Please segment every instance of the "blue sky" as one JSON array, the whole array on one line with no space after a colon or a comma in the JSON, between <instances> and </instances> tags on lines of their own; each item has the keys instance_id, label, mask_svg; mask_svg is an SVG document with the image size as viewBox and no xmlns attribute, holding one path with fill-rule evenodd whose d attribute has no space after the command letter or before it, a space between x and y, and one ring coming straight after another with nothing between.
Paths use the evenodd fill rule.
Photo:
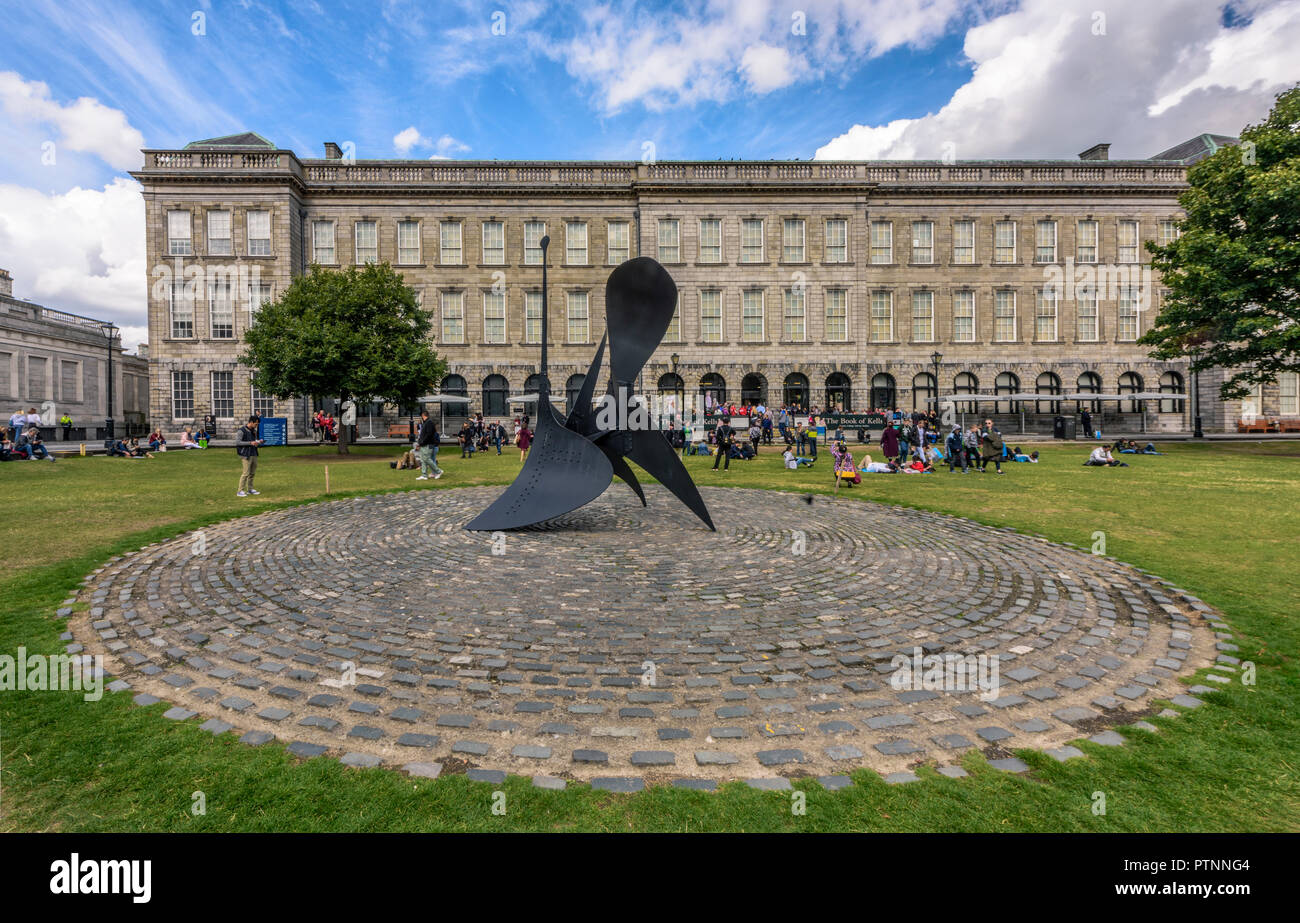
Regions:
<instances>
[{"instance_id":1,"label":"blue sky","mask_svg":"<svg viewBox=\"0 0 1300 923\"><path fill-rule=\"evenodd\" d=\"M143 329L146 272L138 188L125 172L141 165L140 147L176 148L192 140L252 129L302 156L321 157L323 141L353 142L358 157L641 159L651 143L656 159L811 158L1069 157L1098 141L1110 141L1112 157L1146 157L1202 131L1232 134L1266 114L1274 92L1299 80L1300 0L1146 0L1107 8L1097 0L710 0L664 3L630 2L327 0L26 0L7 4L0 70L0 265L14 272L17 295Z\"/></svg>"}]
</instances>

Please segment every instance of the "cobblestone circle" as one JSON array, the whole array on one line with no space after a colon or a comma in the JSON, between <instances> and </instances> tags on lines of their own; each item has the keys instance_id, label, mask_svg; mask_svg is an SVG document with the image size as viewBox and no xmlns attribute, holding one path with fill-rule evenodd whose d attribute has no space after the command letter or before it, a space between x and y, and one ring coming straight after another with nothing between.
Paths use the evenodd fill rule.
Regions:
<instances>
[{"instance_id":1,"label":"cobblestone circle","mask_svg":"<svg viewBox=\"0 0 1300 923\"><path fill-rule=\"evenodd\" d=\"M434 489L302 506L212 526L116 559L87 579L81 597L91 608L69 622L74 640L99 653L142 703L168 700L170 719L199 718L212 733L235 732L252 745L279 739L299 756L333 755L354 766L382 765L424 775L460 770L493 782L501 771L529 776L545 788L578 779L618 791L662 782L707 789L720 779L767 777L763 787L787 785L782 776L829 776L865 766L904 782L920 762L959 776L961 754L976 747L1001 768L1024 767L1011 753L1025 747L1076 756L1064 743L1149 714L1152 702L1184 691L1176 678L1213 660L1218 614L1158 578L1076 548L952 517L866 502L745 489L702 490L720 532L711 534L661 488L647 488L648 509L617 485L589 506L534 530L492 536L461 527L497 495L499 488ZM895 656L997 655L998 690L927 688L922 676L899 686Z\"/></svg>"}]
</instances>

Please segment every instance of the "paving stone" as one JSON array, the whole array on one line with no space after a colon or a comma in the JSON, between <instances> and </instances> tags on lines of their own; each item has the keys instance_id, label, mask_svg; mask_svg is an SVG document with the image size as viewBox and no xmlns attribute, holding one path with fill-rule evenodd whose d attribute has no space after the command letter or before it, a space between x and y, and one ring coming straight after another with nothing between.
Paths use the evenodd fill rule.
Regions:
<instances>
[{"instance_id":1,"label":"paving stone","mask_svg":"<svg viewBox=\"0 0 1300 923\"><path fill-rule=\"evenodd\" d=\"M1116 732L1107 730L1099 733L1088 738L1091 742L1105 746L1122 746L1125 742L1125 738Z\"/></svg>"},{"instance_id":2,"label":"paving stone","mask_svg":"<svg viewBox=\"0 0 1300 923\"><path fill-rule=\"evenodd\" d=\"M635 793L643 791L645 787L643 779L636 777L603 777L591 779L592 789L621 793Z\"/></svg>"},{"instance_id":3,"label":"paving stone","mask_svg":"<svg viewBox=\"0 0 1300 923\"><path fill-rule=\"evenodd\" d=\"M547 790L563 791L566 787L566 781L557 777L545 775L534 775L532 778L532 786Z\"/></svg>"},{"instance_id":4,"label":"paving stone","mask_svg":"<svg viewBox=\"0 0 1300 923\"><path fill-rule=\"evenodd\" d=\"M307 742L297 741L293 741L286 746L287 751L299 757L308 758L319 756L327 752L328 748L320 745Z\"/></svg>"},{"instance_id":5,"label":"paving stone","mask_svg":"<svg viewBox=\"0 0 1300 923\"><path fill-rule=\"evenodd\" d=\"M900 784L905 784L920 781L919 777L914 773L910 771L896 771L888 774L884 776L884 782L891 785Z\"/></svg>"},{"instance_id":6,"label":"paving stone","mask_svg":"<svg viewBox=\"0 0 1300 923\"><path fill-rule=\"evenodd\" d=\"M603 751L590 749L579 749L572 752L572 761L578 763L585 763L606 764L608 761L608 754Z\"/></svg>"},{"instance_id":7,"label":"paving stone","mask_svg":"<svg viewBox=\"0 0 1300 923\"><path fill-rule=\"evenodd\" d=\"M817 777L817 781L828 791L836 791L853 786L853 781L848 775L829 775Z\"/></svg>"},{"instance_id":8,"label":"paving stone","mask_svg":"<svg viewBox=\"0 0 1300 923\"><path fill-rule=\"evenodd\" d=\"M740 762L740 757L734 754L723 751L704 750L702 751L695 751L694 756L696 763L701 766L713 766L732 765Z\"/></svg>"},{"instance_id":9,"label":"paving stone","mask_svg":"<svg viewBox=\"0 0 1300 923\"><path fill-rule=\"evenodd\" d=\"M521 744L516 746L511 750L511 754L517 758L540 759L549 759L553 753L550 747L534 745Z\"/></svg>"},{"instance_id":10,"label":"paving stone","mask_svg":"<svg viewBox=\"0 0 1300 923\"><path fill-rule=\"evenodd\" d=\"M989 760L989 765L993 768L1002 771L1015 773L1019 773L1028 771L1030 767L1019 758L1012 757L1008 758Z\"/></svg>"},{"instance_id":11,"label":"paving stone","mask_svg":"<svg viewBox=\"0 0 1300 923\"><path fill-rule=\"evenodd\" d=\"M467 770L466 776L472 781L485 782L495 784L501 784L505 782L506 775L505 771L475 768Z\"/></svg>"},{"instance_id":12,"label":"paving stone","mask_svg":"<svg viewBox=\"0 0 1300 923\"><path fill-rule=\"evenodd\" d=\"M442 764L431 762L417 762L406 763L402 768L405 772L414 777L435 779L439 777L442 768Z\"/></svg>"},{"instance_id":13,"label":"paving stone","mask_svg":"<svg viewBox=\"0 0 1300 923\"><path fill-rule=\"evenodd\" d=\"M970 775L965 769L959 766L950 765L938 766L936 771L941 775L955 779L963 778Z\"/></svg>"},{"instance_id":14,"label":"paving stone","mask_svg":"<svg viewBox=\"0 0 1300 923\"><path fill-rule=\"evenodd\" d=\"M1083 757L1087 756L1084 752L1073 746L1066 745L1061 747L1048 749L1043 752L1060 762L1064 762L1069 759Z\"/></svg>"},{"instance_id":15,"label":"paving stone","mask_svg":"<svg viewBox=\"0 0 1300 923\"><path fill-rule=\"evenodd\" d=\"M380 765L382 761L379 757L371 754L350 752L340 757L340 762L348 766L356 768L372 768Z\"/></svg>"},{"instance_id":16,"label":"paving stone","mask_svg":"<svg viewBox=\"0 0 1300 923\"><path fill-rule=\"evenodd\" d=\"M768 777L764 778L754 778L746 780L746 784L752 788L765 791L787 791L793 789L790 780L782 777Z\"/></svg>"},{"instance_id":17,"label":"paving stone","mask_svg":"<svg viewBox=\"0 0 1300 923\"><path fill-rule=\"evenodd\" d=\"M274 735L264 731L257 730L253 730L247 732L240 737L240 741L251 746L259 746L275 739Z\"/></svg>"}]
</instances>

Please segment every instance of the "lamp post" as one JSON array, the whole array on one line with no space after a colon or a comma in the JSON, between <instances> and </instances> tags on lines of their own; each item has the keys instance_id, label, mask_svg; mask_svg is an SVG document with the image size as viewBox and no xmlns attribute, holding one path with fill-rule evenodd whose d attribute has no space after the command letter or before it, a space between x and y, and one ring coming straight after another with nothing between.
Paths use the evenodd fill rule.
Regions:
<instances>
[{"instance_id":1,"label":"lamp post","mask_svg":"<svg viewBox=\"0 0 1300 923\"><path fill-rule=\"evenodd\" d=\"M678 389L674 392L677 405L675 409L674 417L679 417L683 412L684 408L680 406L684 401L684 394L683 389ZM670 359L673 375L679 379L677 371L680 359L679 354L675 352L670 355Z\"/></svg>"},{"instance_id":2,"label":"lamp post","mask_svg":"<svg viewBox=\"0 0 1300 923\"><path fill-rule=\"evenodd\" d=\"M934 392L933 396L935 413L939 415L939 370L941 361L943 357L940 352L936 351L930 356L934 369Z\"/></svg>"},{"instance_id":3,"label":"lamp post","mask_svg":"<svg viewBox=\"0 0 1300 923\"><path fill-rule=\"evenodd\" d=\"M101 329L107 340L107 357L106 423L107 439L112 440L114 436L114 414L113 401L114 395L113 372L113 344L115 327L110 321L101 325Z\"/></svg>"},{"instance_id":4,"label":"lamp post","mask_svg":"<svg viewBox=\"0 0 1300 923\"><path fill-rule=\"evenodd\" d=\"M1200 355L1193 352L1193 363L1192 367L1193 387L1194 438L1204 438L1202 423L1199 380L1199 371L1196 366Z\"/></svg>"}]
</instances>

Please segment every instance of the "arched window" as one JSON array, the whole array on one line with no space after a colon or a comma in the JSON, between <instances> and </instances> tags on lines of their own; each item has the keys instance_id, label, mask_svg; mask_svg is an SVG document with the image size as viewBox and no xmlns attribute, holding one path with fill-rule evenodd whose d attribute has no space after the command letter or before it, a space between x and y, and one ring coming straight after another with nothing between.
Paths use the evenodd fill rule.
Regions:
<instances>
[{"instance_id":1,"label":"arched window","mask_svg":"<svg viewBox=\"0 0 1300 923\"><path fill-rule=\"evenodd\" d=\"M721 375L711 372L702 376L700 383L700 391L706 412L710 412L719 405L725 404L727 394L725 381Z\"/></svg>"},{"instance_id":2,"label":"arched window","mask_svg":"<svg viewBox=\"0 0 1300 923\"><path fill-rule=\"evenodd\" d=\"M1143 391L1143 379L1138 373L1129 371L1121 374L1118 380L1118 394L1136 394ZM1141 402L1134 400L1129 400L1126 407L1121 403L1121 412L1141 412Z\"/></svg>"},{"instance_id":3,"label":"arched window","mask_svg":"<svg viewBox=\"0 0 1300 923\"><path fill-rule=\"evenodd\" d=\"M754 406L767 404L767 381L763 375L756 373L748 373L741 381L741 397L742 405L749 405Z\"/></svg>"},{"instance_id":4,"label":"arched window","mask_svg":"<svg viewBox=\"0 0 1300 923\"><path fill-rule=\"evenodd\" d=\"M1043 372L1037 378L1034 391L1039 394L1056 395L1061 394L1061 382L1059 376L1051 372ZM1035 406L1035 412L1040 413L1060 414L1061 405L1059 401L1036 401Z\"/></svg>"},{"instance_id":5,"label":"arched window","mask_svg":"<svg viewBox=\"0 0 1300 923\"><path fill-rule=\"evenodd\" d=\"M579 394L585 382L585 374L578 373L570 376L567 380L565 388L566 404L564 410L566 414L571 412L577 405Z\"/></svg>"},{"instance_id":6,"label":"arched window","mask_svg":"<svg viewBox=\"0 0 1300 923\"><path fill-rule=\"evenodd\" d=\"M825 409L829 412L837 412L848 413L852 412L851 387L851 379L843 372L834 372L827 377L825 384L826 388Z\"/></svg>"},{"instance_id":7,"label":"arched window","mask_svg":"<svg viewBox=\"0 0 1300 923\"><path fill-rule=\"evenodd\" d=\"M544 378L540 373L534 373L526 378L523 389L523 393L528 394L538 394L543 386ZM524 402L523 412L531 421L535 421L537 416L537 403L535 399Z\"/></svg>"},{"instance_id":8,"label":"arched window","mask_svg":"<svg viewBox=\"0 0 1300 923\"><path fill-rule=\"evenodd\" d=\"M800 410L807 411L810 406L810 391L808 378L800 372L787 375L784 381L783 394L784 403L788 406L797 406Z\"/></svg>"},{"instance_id":9,"label":"arched window","mask_svg":"<svg viewBox=\"0 0 1300 923\"><path fill-rule=\"evenodd\" d=\"M1077 392L1081 394L1101 394L1101 378L1096 372L1084 372L1079 377L1077 383ZM1099 413L1101 409L1100 401L1078 401L1076 410L1081 411L1086 409L1092 413Z\"/></svg>"},{"instance_id":10,"label":"arched window","mask_svg":"<svg viewBox=\"0 0 1300 923\"><path fill-rule=\"evenodd\" d=\"M979 384L978 379L973 373L963 372L956 375L954 379L954 395L976 395L979 391ZM954 405L954 412L961 413L978 413L978 405L976 401L957 401Z\"/></svg>"},{"instance_id":11,"label":"arched window","mask_svg":"<svg viewBox=\"0 0 1300 923\"><path fill-rule=\"evenodd\" d=\"M1020 389L1020 380L1016 374L1009 372L1001 372L995 380L995 392L998 396L1019 393ZM1020 408L1020 401L997 401L995 405L995 413L1018 413Z\"/></svg>"},{"instance_id":12,"label":"arched window","mask_svg":"<svg viewBox=\"0 0 1300 923\"><path fill-rule=\"evenodd\" d=\"M680 424L680 417L684 409L684 380L675 373L666 373L658 379L657 387L661 413L672 422Z\"/></svg>"},{"instance_id":13,"label":"arched window","mask_svg":"<svg viewBox=\"0 0 1300 923\"><path fill-rule=\"evenodd\" d=\"M921 373L914 376L912 383L913 410L926 412L933 407L933 399L935 395L935 379L931 373Z\"/></svg>"},{"instance_id":14,"label":"arched window","mask_svg":"<svg viewBox=\"0 0 1300 923\"><path fill-rule=\"evenodd\" d=\"M507 415L509 411L508 401L509 395L509 387L507 379L500 375L495 374L485 377L482 387L483 404L483 415L490 417L502 417Z\"/></svg>"},{"instance_id":15,"label":"arched window","mask_svg":"<svg viewBox=\"0 0 1300 923\"><path fill-rule=\"evenodd\" d=\"M1178 372L1168 371L1160 375L1159 392L1173 394L1184 394L1184 379ZM1169 399L1159 401L1159 412L1180 414L1184 412L1185 401L1181 399Z\"/></svg>"},{"instance_id":16,"label":"arched window","mask_svg":"<svg viewBox=\"0 0 1300 923\"><path fill-rule=\"evenodd\" d=\"M453 374L444 377L439 386L439 392L445 397L468 397L467 384L466 379L459 375ZM441 403L441 407L444 429L449 418L462 418L470 415L470 405L468 401L453 401L445 400ZM460 426L459 421L455 425Z\"/></svg>"},{"instance_id":17,"label":"arched window","mask_svg":"<svg viewBox=\"0 0 1300 923\"><path fill-rule=\"evenodd\" d=\"M674 373L666 373L659 378L657 386L657 390L662 393L678 394L679 395L684 392L684 383L682 378L678 375Z\"/></svg>"},{"instance_id":18,"label":"arched window","mask_svg":"<svg viewBox=\"0 0 1300 923\"><path fill-rule=\"evenodd\" d=\"M870 393L870 406L872 410L891 411L897 406L897 393L896 382L893 376L887 373L877 373L872 379Z\"/></svg>"}]
</instances>

